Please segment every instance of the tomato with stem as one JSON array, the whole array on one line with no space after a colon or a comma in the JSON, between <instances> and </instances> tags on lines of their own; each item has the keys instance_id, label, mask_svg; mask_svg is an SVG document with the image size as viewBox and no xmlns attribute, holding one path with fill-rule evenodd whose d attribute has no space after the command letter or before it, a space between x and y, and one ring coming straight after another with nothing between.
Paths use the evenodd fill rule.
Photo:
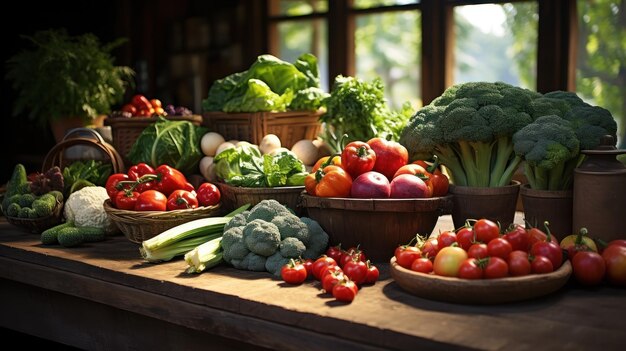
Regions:
<instances>
[{"instance_id":1,"label":"tomato with stem","mask_svg":"<svg viewBox=\"0 0 626 351\"><path fill-rule=\"evenodd\" d=\"M296 285L300 284L305 281L307 277L307 273L306 269L302 263L293 259L289 259L291 260L281 268L281 276L286 283Z\"/></svg>"}]
</instances>

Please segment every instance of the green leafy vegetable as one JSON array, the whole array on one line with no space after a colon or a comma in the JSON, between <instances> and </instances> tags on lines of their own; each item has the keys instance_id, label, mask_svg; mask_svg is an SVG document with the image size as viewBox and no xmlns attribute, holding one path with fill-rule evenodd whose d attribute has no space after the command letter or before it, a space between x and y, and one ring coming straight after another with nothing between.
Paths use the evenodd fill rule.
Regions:
<instances>
[{"instance_id":1,"label":"green leafy vegetable","mask_svg":"<svg viewBox=\"0 0 626 351\"><path fill-rule=\"evenodd\" d=\"M112 167L111 164L100 162L102 161L91 160L86 161L76 161L63 169L64 186L65 188L64 192L68 196L73 191L78 190L79 186L75 184L85 184L85 181L93 185L104 186L108 178L112 171Z\"/></svg>"},{"instance_id":2,"label":"green leafy vegetable","mask_svg":"<svg viewBox=\"0 0 626 351\"><path fill-rule=\"evenodd\" d=\"M190 174L197 169L198 162L202 158L203 154L200 148L200 140L202 136L206 131L206 128L194 126L190 121L171 121L164 118L159 118L157 122L144 129L144 130L134 143L128 156L129 160L134 164L144 162L155 168L163 164L169 165L177 169L186 174Z\"/></svg>"}]
</instances>

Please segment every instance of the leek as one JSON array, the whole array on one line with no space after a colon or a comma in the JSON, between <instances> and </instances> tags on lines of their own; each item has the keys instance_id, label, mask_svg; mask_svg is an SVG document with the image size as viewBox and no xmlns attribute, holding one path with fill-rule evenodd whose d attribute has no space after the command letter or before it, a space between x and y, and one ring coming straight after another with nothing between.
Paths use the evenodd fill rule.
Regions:
<instances>
[{"instance_id":1,"label":"leek","mask_svg":"<svg viewBox=\"0 0 626 351\"><path fill-rule=\"evenodd\" d=\"M221 236L211 240L197 247L185 254L184 258L188 265L187 273L199 273L218 264L222 261Z\"/></svg>"}]
</instances>

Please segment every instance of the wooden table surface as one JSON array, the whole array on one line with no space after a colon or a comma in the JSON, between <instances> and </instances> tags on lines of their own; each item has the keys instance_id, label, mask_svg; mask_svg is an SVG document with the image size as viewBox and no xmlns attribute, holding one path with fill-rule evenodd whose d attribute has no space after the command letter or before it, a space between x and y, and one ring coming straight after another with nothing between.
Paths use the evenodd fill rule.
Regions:
<instances>
[{"instance_id":1,"label":"wooden table surface","mask_svg":"<svg viewBox=\"0 0 626 351\"><path fill-rule=\"evenodd\" d=\"M100 242L69 249L56 246L41 246L38 235L28 234L0 221L0 326L91 349L132 348L182 349L244 347L294 350L457 349L517 350L534 349L559 350L622 350L626 342L626 290L606 286L586 289L571 283L557 293L533 300L494 306L460 305L427 300L406 293L390 278L388 264L381 264L381 278L375 285L363 287L352 304L343 304L322 293L318 283L309 281L300 286L289 286L265 273L240 271L226 266L219 266L199 275L184 274L185 264L182 260L159 264L142 263L136 245L119 236ZM115 310L130 314L122 318L116 315ZM210 336L218 338L213 344ZM156 322L167 323L165 328Z\"/></svg>"}]
</instances>

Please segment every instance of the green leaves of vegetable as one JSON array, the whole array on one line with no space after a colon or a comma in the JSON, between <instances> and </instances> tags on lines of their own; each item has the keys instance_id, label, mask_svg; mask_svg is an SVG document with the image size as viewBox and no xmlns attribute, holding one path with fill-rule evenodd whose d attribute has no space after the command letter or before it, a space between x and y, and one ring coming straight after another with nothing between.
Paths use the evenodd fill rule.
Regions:
<instances>
[{"instance_id":1,"label":"green leaves of vegetable","mask_svg":"<svg viewBox=\"0 0 626 351\"><path fill-rule=\"evenodd\" d=\"M206 128L194 126L190 121L171 121L164 118L159 118L157 122L144 129L144 130L134 143L128 156L129 160L134 164L144 162L155 168L162 164L166 164L179 170L185 174L189 174L196 170L199 161L203 156L200 146L200 138L205 133Z\"/></svg>"}]
</instances>

